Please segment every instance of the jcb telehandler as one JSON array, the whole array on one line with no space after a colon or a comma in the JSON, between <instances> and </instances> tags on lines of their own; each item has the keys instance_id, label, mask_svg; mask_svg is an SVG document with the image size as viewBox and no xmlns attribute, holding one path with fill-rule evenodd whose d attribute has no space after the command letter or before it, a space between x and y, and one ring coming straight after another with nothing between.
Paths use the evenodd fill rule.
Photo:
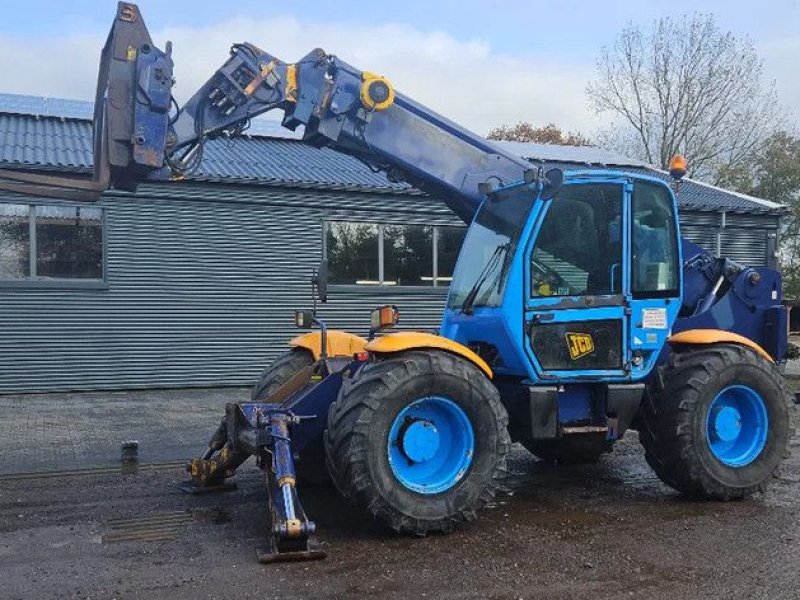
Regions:
<instances>
[{"instance_id":1,"label":"jcb telehandler","mask_svg":"<svg viewBox=\"0 0 800 600\"><path fill-rule=\"evenodd\" d=\"M637 429L648 462L666 484L687 495L722 500L741 498L767 488L787 449L789 391L779 368L788 340L779 273L765 268L750 268L713 255L680 237L674 192L660 179L622 171L543 171L395 91L390 81L317 49L289 64L248 43L235 44L227 60L180 110L172 97L173 67L168 43L164 52L153 44L136 5L121 2L102 56L95 109L95 178L82 181L3 171L3 188L90 200L109 186L131 191L144 179L186 177L201 162L206 139L239 132L253 116L273 110L282 111L284 127L301 127L306 143L334 148L443 199L469 226L452 281L439 333L377 333L397 321L397 310L389 305L373 312L369 339L327 328L312 311L298 311L297 326L321 328L294 339L288 352L265 370L249 402L230 403L205 455L189 464L191 491L221 488L250 455L265 473L272 524L263 560L315 558L322 552L310 542L315 527L298 502L297 479L329 476L342 494L397 531L419 534L448 530L475 517L497 491L512 440L549 461L595 460L630 428ZM475 71L475 81L491 85L491 73ZM686 167L676 162L673 174L680 179ZM316 279L324 297L324 271Z\"/></svg>"}]
</instances>

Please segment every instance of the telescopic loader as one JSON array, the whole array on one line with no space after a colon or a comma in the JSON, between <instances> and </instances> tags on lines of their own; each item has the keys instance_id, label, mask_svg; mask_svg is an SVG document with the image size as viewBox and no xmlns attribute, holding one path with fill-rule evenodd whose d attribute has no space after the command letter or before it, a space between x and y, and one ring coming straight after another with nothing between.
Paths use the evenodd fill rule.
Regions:
<instances>
[{"instance_id":1,"label":"telescopic loader","mask_svg":"<svg viewBox=\"0 0 800 600\"><path fill-rule=\"evenodd\" d=\"M302 129L305 143L331 147L440 198L469 226L452 280L439 334L402 332L375 334L397 322L397 308L385 305L372 313L369 338L330 329L311 311L297 311L297 326L320 329L292 339L289 350L263 373L249 402L230 403L205 455L189 463L189 491L221 489L244 461L253 455L265 476L271 524L262 561L316 558L323 554L313 540L315 527L298 502L297 481L330 478L342 494L397 531L418 534L448 530L473 519L498 491L511 442L518 441L543 460L594 461L630 428L637 429L648 463L665 483L686 495L719 500L738 499L767 488L787 449L789 391L779 368L787 345L787 313L781 302L781 278L773 269L747 267L713 255L681 237L674 191L660 179L621 171L543 171L396 91L387 78L355 68L318 48L290 64L248 43L234 44L226 61L182 108L176 105L170 44L162 51L153 44L136 5L121 2L102 54L95 107L94 176L91 182L3 170L1 188L91 201L109 187L133 191L141 180L187 178L202 160L205 140L242 131L253 117L271 110L283 112L283 126ZM492 74L475 70L475 84L491 86ZM314 279L325 300L324 265ZM675 163L675 176L682 177L686 166Z\"/></svg>"}]
</instances>

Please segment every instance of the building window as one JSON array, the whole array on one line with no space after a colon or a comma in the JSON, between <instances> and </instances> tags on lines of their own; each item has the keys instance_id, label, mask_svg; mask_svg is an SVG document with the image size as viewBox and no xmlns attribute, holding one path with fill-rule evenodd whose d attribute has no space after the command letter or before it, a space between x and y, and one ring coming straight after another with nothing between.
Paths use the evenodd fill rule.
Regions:
<instances>
[{"instance_id":1,"label":"building window","mask_svg":"<svg viewBox=\"0 0 800 600\"><path fill-rule=\"evenodd\" d=\"M29 277L31 264L30 255L30 206L18 204L0 204L0 279L19 279Z\"/></svg>"},{"instance_id":2,"label":"building window","mask_svg":"<svg viewBox=\"0 0 800 600\"><path fill-rule=\"evenodd\" d=\"M379 253L379 230L378 225L347 222L331 222L327 224L326 241L326 248L329 265L329 279L331 283L368 285L380 283L377 257Z\"/></svg>"},{"instance_id":3,"label":"building window","mask_svg":"<svg viewBox=\"0 0 800 600\"><path fill-rule=\"evenodd\" d=\"M454 226L434 226L410 224L385 224L339 221L329 221L324 223L325 235L324 253L329 263L329 281L333 284L405 286L425 287L449 285L457 257L466 231L466 227Z\"/></svg>"},{"instance_id":4,"label":"building window","mask_svg":"<svg viewBox=\"0 0 800 600\"><path fill-rule=\"evenodd\" d=\"M37 281L41 282L76 281L89 282L103 281L103 210L95 207L59 205L0 204L0 281Z\"/></svg>"},{"instance_id":5,"label":"building window","mask_svg":"<svg viewBox=\"0 0 800 600\"><path fill-rule=\"evenodd\" d=\"M451 281L459 253L465 237L466 231L466 227L436 227L437 267L437 280L439 284L449 286Z\"/></svg>"},{"instance_id":6,"label":"building window","mask_svg":"<svg viewBox=\"0 0 800 600\"><path fill-rule=\"evenodd\" d=\"M433 227L416 225L383 225L384 254L383 282L387 285L428 286L433 284Z\"/></svg>"}]
</instances>

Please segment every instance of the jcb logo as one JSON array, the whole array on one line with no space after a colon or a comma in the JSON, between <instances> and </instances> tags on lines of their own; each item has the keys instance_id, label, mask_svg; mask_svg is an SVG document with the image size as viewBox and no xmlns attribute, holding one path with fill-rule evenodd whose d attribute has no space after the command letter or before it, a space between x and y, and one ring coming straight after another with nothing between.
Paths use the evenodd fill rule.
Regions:
<instances>
[{"instance_id":1,"label":"jcb logo","mask_svg":"<svg viewBox=\"0 0 800 600\"><path fill-rule=\"evenodd\" d=\"M568 333L566 335L566 340L571 360L576 360L593 352L594 350L594 344L591 335L584 333Z\"/></svg>"}]
</instances>

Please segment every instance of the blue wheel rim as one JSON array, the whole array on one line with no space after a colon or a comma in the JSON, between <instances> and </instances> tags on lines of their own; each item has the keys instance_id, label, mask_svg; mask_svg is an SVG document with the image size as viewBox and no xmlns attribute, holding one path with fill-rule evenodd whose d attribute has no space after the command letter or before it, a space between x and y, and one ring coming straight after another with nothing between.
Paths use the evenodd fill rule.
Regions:
<instances>
[{"instance_id":1,"label":"blue wheel rim","mask_svg":"<svg viewBox=\"0 0 800 600\"><path fill-rule=\"evenodd\" d=\"M769 429L768 411L761 395L747 385L733 385L725 388L719 392L710 405L706 420L706 436L709 447L713 455L725 465L736 468L750 465L760 454L766 445Z\"/></svg>"},{"instance_id":2,"label":"blue wheel rim","mask_svg":"<svg viewBox=\"0 0 800 600\"><path fill-rule=\"evenodd\" d=\"M388 437L387 453L390 467L396 479L407 489L424 494L437 494L451 489L465 476L473 460L475 440L472 424L463 409L451 400L438 396L429 396L417 400L403 408L393 421Z\"/></svg>"}]
</instances>

